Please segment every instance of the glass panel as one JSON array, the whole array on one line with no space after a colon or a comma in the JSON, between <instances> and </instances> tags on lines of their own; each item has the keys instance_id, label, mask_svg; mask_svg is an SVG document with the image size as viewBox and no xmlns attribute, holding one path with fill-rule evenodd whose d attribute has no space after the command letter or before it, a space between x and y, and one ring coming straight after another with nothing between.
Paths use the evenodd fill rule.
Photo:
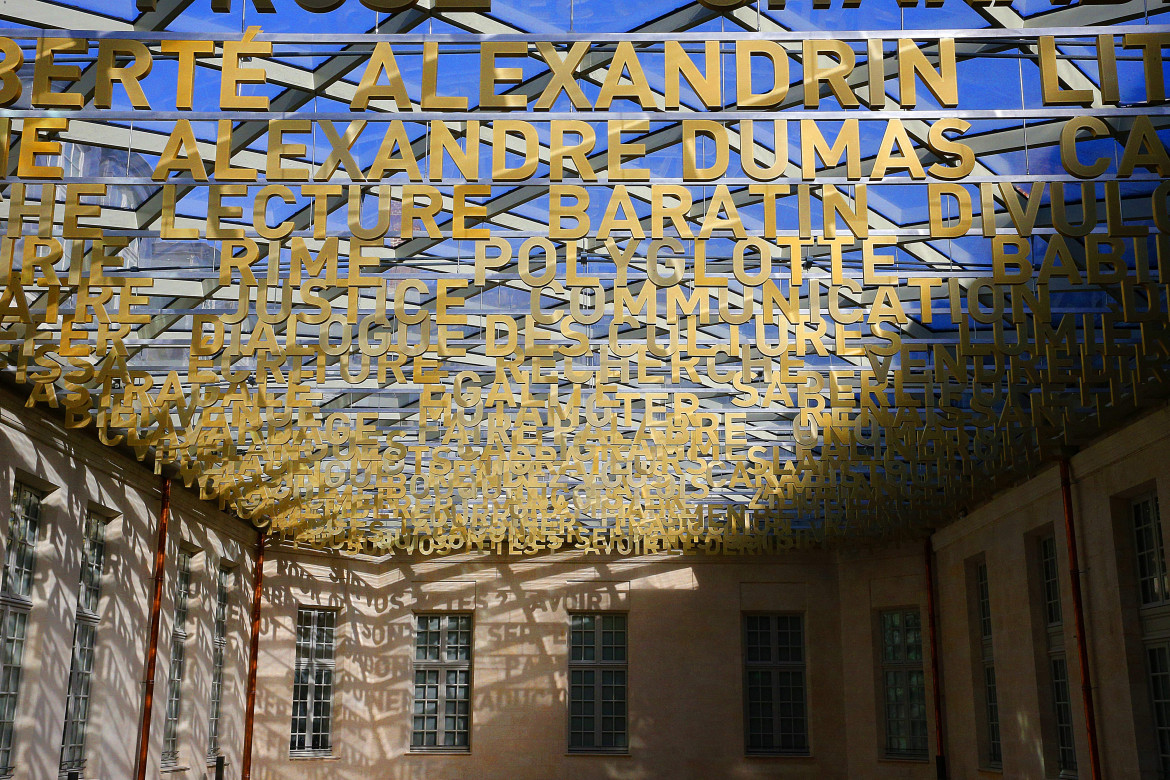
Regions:
<instances>
[{"instance_id":1,"label":"glass panel","mask_svg":"<svg viewBox=\"0 0 1170 780\"><path fill-rule=\"evenodd\" d=\"M470 745L470 714L471 663L473 638L473 620L470 614L450 614L446 615L416 615L414 697L412 708L412 727L411 746L415 748L439 747L463 750Z\"/></svg>"},{"instance_id":2,"label":"glass panel","mask_svg":"<svg viewBox=\"0 0 1170 780\"><path fill-rule=\"evenodd\" d=\"M1158 746L1160 766L1163 774L1170 770L1170 650L1164 645L1147 648L1147 657L1150 679L1151 700L1154 717L1155 734Z\"/></svg>"},{"instance_id":3,"label":"glass panel","mask_svg":"<svg viewBox=\"0 0 1170 780\"><path fill-rule=\"evenodd\" d=\"M603 613L570 615L569 722L569 750L621 751L627 747L628 722L627 717L628 695L627 685L628 619L624 614Z\"/></svg>"},{"instance_id":4,"label":"glass panel","mask_svg":"<svg viewBox=\"0 0 1170 780\"><path fill-rule=\"evenodd\" d=\"M60 767L62 771L84 768L84 753L85 734L89 709L89 698L93 667L93 650L96 631L94 625L78 622L76 627L67 698Z\"/></svg>"},{"instance_id":5,"label":"glass panel","mask_svg":"<svg viewBox=\"0 0 1170 780\"><path fill-rule=\"evenodd\" d=\"M181 696L185 664L186 621L188 613L192 553L180 550L174 593L174 610L166 709L165 713L162 764L170 767L178 762L178 729L182 706Z\"/></svg>"},{"instance_id":6,"label":"glass panel","mask_svg":"<svg viewBox=\"0 0 1170 780\"><path fill-rule=\"evenodd\" d=\"M13 752L13 731L27 628L27 616L24 612L10 611L3 616L3 645L0 660L0 772L7 774L11 771Z\"/></svg>"},{"instance_id":7,"label":"glass panel","mask_svg":"<svg viewBox=\"0 0 1170 780\"><path fill-rule=\"evenodd\" d=\"M990 639L992 635L992 629L989 592L988 572L986 563L981 563L977 565L976 574L979 624L982 638Z\"/></svg>"},{"instance_id":8,"label":"glass panel","mask_svg":"<svg viewBox=\"0 0 1170 780\"><path fill-rule=\"evenodd\" d=\"M76 624L68 685L60 767L61 772L83 769L85 764L85 739L90 703L90 691L93 669L96 628L94 624L78 620ZM104 560L105 519L90 511L86 517L80 574L78 612L96 613L100 600L100 584Z\"/></svg>"},{"instance_id":9,"label":"glass panel","mask_svg":"<svg viewBox=\"0 0 1170 780\"><path fill-rule=\"evenodd\" d=\"M1001 740L995 669L993 665L987 664L984 669L987 739L987 762L993 766L999 766L1002 762Z\"/></svg>"},{"instance_id":10,"label":"glass panel","mask_svg":"<svg viewBox=\"0 0 1170 780\"><path fill-rule=\"evenodd\" d=\"M1158 604L1167 600L1168 594L1164 548L1156 497L1152 496L1136 501L1132 504L1135 548L1139 592L1142 605Z\"/></svg>"},{"instance_id":11,"label":"glass panel","mask_svg":"<svg viewBox=\"0 0 1170 780\"><path fill-rule=\"evenodd\" d=\"M105 520L91 512L86 518L85 539L81 572L81 585L79 595L79 607L92 613L98 610L100 595L100 586L104 557Z\"/></svg>"},{"instance_id":12,"label":"glass panel","mask_svg":"<svg viewBox=\"0 0 1170 780\"><path fill-rule=\"evenodd\" d=\"M774 709L772 671L748 671L747 680L748 742L749 750L771 750L777 747L774 743L775 726L773 715Z\"/></svg>"},{"instance_id":13,"label":"glass panel","mask_svg":"<svg viewBox=\"0 0 1170 780\"><path fill-rule=\"evenodd\" d=\"M570 747L596 747L596 703L595 670L570 670Z\"/></svg>"},{"instance_id":14,"label":"glass panel","mask_svg":"<svg viewBox=\"0 0 1170 780\"><path fill-rule=\"evenodd\" d=\"M1057 625L1062 623L1062 617L1059 581L1059 572L1057 566L1056 544L1054 536L1047 536L1040 540L1039 548L1046 617L1048 625Z\"/></svg>"},{"instance_id":15,"label":"glass panel","mask_svg":"<svg viewBox=\"0 0 1170 780\"><path fill-rule=\"evenodd\" d=\"M27 598L30 594L35 562L35 548L37 540L42 493L17 482L14 488L6 551L3 592Z\"/></svg>"},{"instance_id":16,"label":"glass panel","mask_svg":"<svg viewBox=\"0 0 1170 780\"><path fill-rule=\"evenodd\" d=\"M753 615L745 617L745 673L747 748L749 752L779 752L803 754L808 753L807 719L804 658L803 615Z\"/></svg>"},{"instance_id":17,"label":"glass panel","mask_svg":"<svg viewBox=\"0 0 1170 780\"><path fill-rule=\"evenodd\" d=\"M602 619L602 660L624 662L626 658L626 615L605 615Z\"/></svg>"},{"instance_id":18,"label":"glass panel","mask_svg":"<svg viewBox=\"0 0 1170 780\"><path fill-rule=\"evenodd\" d=\"M570 660L575 661L590 661L595 660L595 649L596 615L572 615L570 619Z\"/></svg>"},{"instance_id":19,"label":"glass panel","mask_svg":"<svg viewBox=\"0 0 1170 780\"><path fill-rule=\"evenodd\" d=\"M1072 718L1072 711L1066 662L1064 657L1055 657L1051 659L1052 688L1057 730L1058 764L1061 771L1075 771L1077 766Z\"/></svg>"},{"instance_id":20,"label":"glass panel","mask_svg":"<svg viewBox=\"0 0 1170 780\"><path fill-rule=\"evenodd\" d=\"M290 750L327 754L331 749L331 730L333 663L336 613L330 609L300 607L298 611L297 633L297 649L295 665Z\"/></svg>"},{"instance_id":21,"label":"glass panel","mask_svg":"<svg viewBox=\"0 0 1170 780\"><path fill-rule=\"evenodd\" d=\"M226 646L226 625L228 609L228 596L232 578L232 569L221 566L218 571L216 601L214 619L212 653L213 654L211 700L209 707L208 758L212 759L219 754L219 733L223 680L223 669Z\"/></svg>"},{"instance_id":22,"label":"glass panel","mask_svg":"<svg viewBox=\"0 0 1170 780\"><path fill-rule=\"evenodd\" d=\"M803 663L803 641L802 618L797 615L783 615L776 617L777 638L776 651L777 661L791 663Z\"/></svg>"}]
</instances>

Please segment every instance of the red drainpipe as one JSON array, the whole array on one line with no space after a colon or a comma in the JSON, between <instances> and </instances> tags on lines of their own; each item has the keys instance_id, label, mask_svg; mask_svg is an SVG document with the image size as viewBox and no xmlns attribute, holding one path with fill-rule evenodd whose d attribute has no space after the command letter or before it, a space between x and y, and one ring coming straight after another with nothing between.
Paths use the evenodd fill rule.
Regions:
<instances>
[{"instance_id":1,"label":"red drainpipe","mask_svg":"<svg viewBox=\"0 0 1170 780\"><path fill-rule=\"evenodd\" d=\"M1071 585L1071 591L1084 706L1088 748L1092 780L1098 780L1102 777L1097 734L1094 703L1090 673L1083 608L1078 550L1074 521L1069 458L1063 456L1060 461L1060 474Z\"/></svg>"},{"instance_id":2,"label":"red drainpipe","mask_svg":"<svg viewBox=\"0 0 1170 780\"><path fill-rule=\"evenodd\" d=\"M258 539L255 560L253 603L249 662L246 693L246 707L244 729L244 739L241 780L251 780L251 767L258 656L258 650L260 631L264 558L266 535L262 532Z\"/></svg>"},{"instance_id":3,"label":"red drainpipe","mask_svg":"<svg viewBox=\"0 0 1170 780\"><path fill-rule=\"evenodd\" d=\"M161 605L164 583L166 552L170 510L171 481L164 475L161 479L161 500L158 537L154 569L154 590L151 611L150 633L146 661L144 697L139 742L139 749L135 776L137 780L145 780L150 739L151 714L154 694L158 640L160 628Z\"/></svg>"},{"instance_id":4,"label":"red drainpipe","mask_svg":"<svg viewBox=\"0 0 1170 780\"><path fill-rule=\"evenodd\" d=\"M936 739L936 777L940 780L947 780L948 775L946 762L941 699L941 685L936 618L935 589L932 540L929 536L925 541L925 574L927 582L927 604L933 703Z\"/></svg>"}]
</instances>

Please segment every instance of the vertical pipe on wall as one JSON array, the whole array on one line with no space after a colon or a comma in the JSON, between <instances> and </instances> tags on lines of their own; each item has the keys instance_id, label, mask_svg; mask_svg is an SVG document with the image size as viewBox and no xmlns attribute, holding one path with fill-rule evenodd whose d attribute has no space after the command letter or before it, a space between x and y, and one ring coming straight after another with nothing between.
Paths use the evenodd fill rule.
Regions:
<instances>
[{"instance_id":1,"label":"vertical pipe on wall","mask_svg":"<svg viewBox=\"0 0 1170 780\"><path fill-rule=\"evenodd\" d=\"M158 528L158 538L154 568L154 587L146 662L144 694L136 772L136 780L145 780L150 738L150 731L156 671L158 638L160 629L162 596L163 592L170 507L171 485L170 479L163 475L161 479L161 498Z\"/></svg>"},{"instance_id":2,"label":"vertical pipe on wall","mask_svg":"<svg viewBox=\"0 0 1170 780\"><path fill-rule=\"evenodd\" d=\"M1092 780L1098 780L1102 777L1098 744L1094 705L1090 673L1081 589L1079 560L1073 510L1069 459L1063 456L1060 461L1060 475L1071 586L1072 601L1084 706L1088 748Z\"/></svg>"},{"instance_id":3,"label":"vertical pipe on wall","mask_svg":"<svg viewBox=\"0 0 1170 780\"><path fill-rule=\"evenodd\" d=\"M250 780L255 707L262 592L265 544L266 536L262 531L258 540L255 561L253 601L248 673L246 688L246 706L244 726L244 740L242 762L241 780Z\"/></svg>"},{"instance_id":4,"label":"vertical pipe on wall","mask_svg":"<svg viewBox=\"0 0 1170 780\"><path fill-rule=\"evenodd\" d=\"M933 704L936 740L935 754L937 780L946 780L948 776L945 753L941 696L941 685L938 646L938 637L936 621L935 588L932 539L928 536L924 543L925 561L925 573L927 584L927 605Z\"/></svg>"}]
</instances>

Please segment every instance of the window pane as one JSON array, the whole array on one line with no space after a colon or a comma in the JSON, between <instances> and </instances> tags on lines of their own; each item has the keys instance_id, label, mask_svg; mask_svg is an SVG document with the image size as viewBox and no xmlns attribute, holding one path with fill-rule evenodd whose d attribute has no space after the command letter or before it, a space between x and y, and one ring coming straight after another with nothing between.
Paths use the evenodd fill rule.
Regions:
<instances>
[{"instance_id":1,"label":"window pane","mask_svg":"<svg viewBox=\"0 0 1170 780\"><path fill-rule=\"evenodd\" d=\"M1160 760L1160 766L1165 773L1170 767L1170 651L1165 644L1147 648L1147 659L1155 728Z\"/></svg>"},{"instance_id":2,"label":"window pane","mask_svg":"<svg viewBox=\"0 0 1170 780\"><path fill-rule=\"evenodd\" d=\"M1050 662L1053 688L1053 697L1056 719L1059 768L1063 771L1073 771L1077 767L1072 717L1072 711L1066 660L1062 657L1053 657Z\"/></svg>"},{"instance_id":3,"label":"window pane","mask_svg":"<svg viewBox=\"0 0 1170 780\"><path fill-rule=\"evenodd\" d=\"M294 679L290 750L327 754L331 749L332 687L336 613L332 609L301 607L298 611L296 636L297 640Z\"/></svg>"},{"instance_id":4,"label":"window pane","mask_svg":"<svg viewBox=\"0 0 1170 780\"><path fill-rule=\"evenodd\" d=\"M628 648L627 615L614 613L570 614L569 715L569 750L624 751L628 743L628 699L627 656Z\"/></svg>"},{"instance_id":5,"label":"window pane","mask_svg":"<svg viewBox=\"0 0 1170 780\"><path fill-rule=\"evenodd\" d=\"M219 755L219 732L222 697L224 660L226 649L226 626L229 600L228 596L233 574L230 568L221 566L217 573L217 587L213 626L211 699L209 707L208 747L207 753L209 761Z\"/></svg>"},{"instance_id":6,"label":"window pane","mask_svg":"<svg viewBox=\"0 0 1170 780\"><path fill-rule=\"evenodd\" d=\"M1045 615L1049 625L1056 625L1062 622L1059 580L1059 572L1057 567L1056 544L1054 536L1047 536L1040 540L1039 550L1040 556L1042 583L1045 602Z\"/></svg>"},{"instance_id":7,"label":"window pane","mask_svg":"<svg viewBox=\"0 0 1170 780\"><path fill-rule=\"evenodd\" d=\"M27 627L27 616L24 612L10 611L4 614L2 622L3 634L2 656L0 656L0 768L6 775L12 766L13 746L13 730Z\"/></svg>"},{"instance_id":8,"label":"window pane","mask_svg":"<svg viewBox=\"0 0 1170 780\"><path fill-rule=\"evenodd\" d=\"M1168 594L1164 548L1156 497L1152 496L1134 502L1132 506L1134 536L1139 593L1142 605L1158 604L1167 600Z\"/></svg>"},{"instance_id":9,"label":"window pane","mask_svg":"<svg viewBox=\"0 0 1170 780\"><path fill-rule=\"evenodd\" d=\"M1002 763L1001 741L995 669L993 665L987 664L984 669L987 740L987 759L990 764L996 766Z\"/></svg>"},{"instance_id":10,"label":"window pane","mask_svg":"<svg viewBox=\"0 0 1170 780\"><path fill-rule=\"evenodd\" d=\"M192 555L186 551L179 551L173 596L174 608L170 659L164 727L162 762L164 766L173 766L178 761L178 729L182 708L182 686L185 669L185 649Z\"/></svg>"},{"instance_id":11,"label":"window pane","mask_svg":"<svg viewBox=\"0 0 1170 780\"><path fill-rule=\"evenodd\" d=\"M446 615L416 615L415 662L411 744L413 748L442 748L466 750L470 743L472 631L474 625L470 614L450 614Z\"/></svg>"},{"instance_id":12,"label":"window pane","mask_svg":"<svg viewBox=\"0 0 1170 780\"><path fill-rule=\"evenodd\" d=\"M94 649L97 625L80 619L76 623L68 684L60 766L62 772L83 769L85 764L85 740L90 704L90 692L94 663ZM93 613L97 611L100 598L100 584L104 559L105 520L91 511L86 517L80 574L78 612Z\"/></svg>"},{"instance_id":13,"label":"window pane","mask_svg":"<svg viewBox=\"0 0 1170 780\"><path fill-rule=\"evenodd\" d=\"M992 632L989 592L988 571L986 563L979 563L976 570L977 604L978 608L979 624L982 638L987 639L991 638Z\"/></svg>"},{"instance_id":14,"label":"window pane","mask_svg":"<svg viewBox=\"0 0 1170 780\"><path fill-rule=\"evenodd\" d=\"M79 607L92 613L98 610L100 595L100 583L104 558L105 520L91 512L87 515L81 572L81 585L79 595Z\"/></svg>"},{"instance_id":15,"label":"window pane","mask_svg":"<svg viewBox=\"0 0 1170 780\"><path fill-rule=\"evenodd\" d=\"M774 752L804 754L808 753L807 716L803 615L749 615L744 617L746 738L747 752Z\"/></svg>"},{"instance_id":16,"label":"window pane","mask_svg":"<svg viewBox=\"0 0 1170 780\"><path fill-rule=\"evenodd\" d=\"M30 595L35 562L35 548L37 540L41 503L41 493L18 482L14 485L11 514L8 528L3 591L12 595L26 598Z\"/></svg>"}]
</instances>

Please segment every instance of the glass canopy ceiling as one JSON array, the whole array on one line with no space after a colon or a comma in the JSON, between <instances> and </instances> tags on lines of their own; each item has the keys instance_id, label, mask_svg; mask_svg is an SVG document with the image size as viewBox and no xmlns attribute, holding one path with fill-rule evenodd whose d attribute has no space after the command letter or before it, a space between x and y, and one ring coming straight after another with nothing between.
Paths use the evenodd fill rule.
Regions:
<instances>
[{"instance_id":1,"label":"glass canopy ceiling","mask_svg":"<svg viewBox=\"0 0 1170 780\"><path fill-rule=\"evenodd\" d=\"M752 552L918 534L1166 396L1168 256L1164 3L932 2L787 0L720 8L700 4L482 1L480 10L438 10L428 1L388 14L351 0L315 13L290 0L221 3L115 0L61 3L18 0L0 5L5 148L0 345L7 375L39 406L58 408L70 424L130 448L288 542L366 554L463 549Z\"/></svg>"}]
</instances>

